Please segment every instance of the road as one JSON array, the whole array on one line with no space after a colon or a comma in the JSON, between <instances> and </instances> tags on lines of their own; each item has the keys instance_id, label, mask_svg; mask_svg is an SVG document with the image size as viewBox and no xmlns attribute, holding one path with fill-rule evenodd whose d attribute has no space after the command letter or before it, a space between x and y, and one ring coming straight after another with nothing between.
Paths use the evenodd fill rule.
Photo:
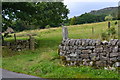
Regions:
<instances>
[{"instance_id":1,"label":"road","mask_svg":"<svg viewBox=\"0 0 120 80\"><path fill-rule=\"evenodd\" d=\"M2 75L0 75L0 77L5 78L5 80L7 80L8 79L8 80L12 80L12 78L16 78L16 80L17 80L17 78L24 78L24 79L27 79L27 78L29 79L32 78L33 80L47 80L47 79L44 79L39 77L35 77L36 76L26 75L26 74L22 74L22 73L16 73L16 72L8 71L8 70L2 69L0 68L0 71L2 71ZM1 79L4 80L4 79ZM9 78L9 79L8 78ZM11 79L10 79L11 78ZM33 78L34 78L34 79ZM15 79L14 79L15 80Z\"/></svg>"}]
</instances>

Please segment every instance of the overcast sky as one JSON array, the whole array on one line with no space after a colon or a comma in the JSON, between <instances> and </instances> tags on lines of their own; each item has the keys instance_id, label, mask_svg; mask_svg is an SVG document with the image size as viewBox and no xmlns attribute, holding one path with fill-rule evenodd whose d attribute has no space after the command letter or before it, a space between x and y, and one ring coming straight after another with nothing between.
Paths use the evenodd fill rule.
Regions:
<instances>
[{"instance_id":1,"label":"overcast sky","mask_svg":"<svg viewBox=\"0 0 120 80\"><path fill-rule=\"evenodd\" d=\"M102 9L108 7L114 7L118 6L118 0L64 0L64 4L68 6L66 7L70 10L70 14L67 16L70 18L74 16L78 16L85 13L86 12L90 12L92 10L97 10Z\"/></svg>"}]
</instances>

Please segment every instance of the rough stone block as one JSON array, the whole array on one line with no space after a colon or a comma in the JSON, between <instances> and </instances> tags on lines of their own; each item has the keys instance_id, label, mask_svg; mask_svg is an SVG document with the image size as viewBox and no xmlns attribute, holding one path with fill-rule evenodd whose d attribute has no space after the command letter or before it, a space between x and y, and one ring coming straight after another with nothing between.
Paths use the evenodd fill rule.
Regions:
<instances>
[{"instance_id":1,"label":"rough stone block","mask_svg":"<svg viewBox=\"0 0 120 80\"><path fill-rule=\"evenodd\" d=\"M118 55L118 53L110 53L110 57L117 57Z\"/></svg>"},{"instance_id":2,"label":"rough stone block","mask_svg":"<svg viewBox=\"0 0 120 80\"><path fill-rule=\"evenodd\" d=\"M84 58L89 58L89 54L81 54L80 57L86 59Z\"/></svg>"},{"instance_id":3,"label":"rough stone block","mask_svg":"<svg viewBox=\"0 0 120 80\"><path fill-rule=\"evenodd\" d=\"M117 44L118 40L119 39L111 39L110 42L113 46Z\"/></svg>"},{"instance_id":4,"label":"rough stone block","mask_svg":"<svg viewBox=\"0 0 120 80\"><path fill-rule=\"evenodd\" d=\"M95 63L97 67L102 67L106 66L106 61L96 61L96 63Z\"/></svg>"},{"instance_id":5,"label":"rough stone block","mask_svg":"<svg viewBox=\"0 0 120 80\"><path fill-rule=\"evenodd\" d=\"M117 58L115 57L111 58L110 57L110 61L116 62L117 60Z\"/></svg>"},{"instance_id":6,"label":"rough stone block","mask_svg":"<svg viewBox=\"0 0 120 80\"><path fill-rule=\"evenodd\" d=\"M100 60L103 61L107 61L109 58L108 57L100 56Z\"/></svg>"},{"instance_id":7,"label":"rough stone block","mask_svg":"<svg viewBox=\"0 0 120 80\"><path fill-rule=\"evenodd\" d=\"M90 57L98 56L98 54L96 53L92 53L91 52Z\"/></svg>"},{"instance_id":8,"label":"rough stone block","mask_svg":"<svg viewBox=\"0 0 120 80\"><path fill-rule=\"evenodd\" d=\"M90 49L91 50L95 48L95 46L86 46L86 49Z\"/></svg>"},{"instance_id":9,"label":"rough stone block","mask_svg":"<svg viewBox=\"0 0 120 80\"><path fill-rule=\"evenodd\" d=\"M115 62L115 66L117 67L120 67L120 62Z\"/></svg>"},{"instance_id":10,"label":"rough stone block","mask_svg":"<svg viewBox=\"0 0 120 80\"><path fill-rule=\"evenodd\" d=\"M118 51L118 46L115 46L113 49L113 53L119 52Z\"/></svg>"},{"instance_id":11,"label":"rough stone block","mask_svg":"<svg viewBox=\"0 0 120 80\"><path fill-rule=\"evenodd\" d=\"M95 42L97 46L100 45L101 45L101 40L96 40L96 42Z\"/></svg>"},{"instance_id":12,"label":"rough stone block","mask_svg":"<svg viewBox=\"0 0 120 80\"><path fill-rule=\"evenodd\" d=\"M82 53L85 54L92 53L92 50L82 50Z\"/></svg>"},{"instance_id":13,"label":"rough stone block","mask_svg":"<svg viewBox=\"0 0 120 80\"><path fill-rule=\"evenodd\" d=\"M97 49L96 47L93 51L93 52L98 53L102 53L103 51L103 47L98 47Z\"/></svg>"}]
</instances>

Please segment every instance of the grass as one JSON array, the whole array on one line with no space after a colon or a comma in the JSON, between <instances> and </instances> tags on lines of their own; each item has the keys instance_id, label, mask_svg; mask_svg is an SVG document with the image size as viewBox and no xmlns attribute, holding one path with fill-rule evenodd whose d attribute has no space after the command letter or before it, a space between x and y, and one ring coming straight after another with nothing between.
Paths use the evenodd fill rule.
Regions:
<instances>
[{"instance_id":1,"label":"grass","mask_svg":"<svg viewBox=\"0 0 120 80\"><path fill-rule=\"evenodd\" d=\"M45 78L118 78L120 79L119 75L117 71L110 71L102 69L94 69L90 67L80 66L82 67L69 67L65 66L60 63L61 61L59 58L58 51L57 53L58 47L58 45L61 43L62 39L62 31L61 27L57 28L53 28L41 30L38 30L24 31L16 34L21 36L16 39L27 39L29 38L25 35L27 34L37 34L37 36L33 36L36 38L37 45L36 43L36 49L33 51L28 50L26 51L17 52L11 51L5 48L3 48L3 56L2 67L5 69L16 72L21 73L23 73L40 77ZM89 39L87 38L94 39L101 39L100 34L107 29L107 22L101 22L99 23L93 23L89 24L77 25L68 26L69 36L69 38L79 39L77 38L84 39ZM92 35L92 27L94 27L95 32ZM4 39L7 40L11 40L14 38L7 38L9 39ZM113 21L112 24L113 27L115 22L115 21ZM24 35L25 36L22 36L20 35Z\"/></svg>"}]
</instances>

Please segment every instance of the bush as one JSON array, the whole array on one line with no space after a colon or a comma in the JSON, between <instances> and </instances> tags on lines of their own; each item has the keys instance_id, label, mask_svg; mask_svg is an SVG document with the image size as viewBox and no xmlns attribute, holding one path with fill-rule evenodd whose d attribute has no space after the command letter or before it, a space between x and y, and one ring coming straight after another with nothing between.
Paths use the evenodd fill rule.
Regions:
<instances>
[{"instance_id":1,"label":"bush","mask_svg":"<svg viewBox=\"0 0 120 80\"><path fill-rule=\"evenodd\" d=\"M116 20L115 25L117 25L118 24Z\"/></svg>"},{"instance_id":2,"label":"bush","mask_svg":"<svg viewBox=\"0 0 120 80\"><path fill-rule=\"evenodd\" d=\"M111 27L111 28L107 30L109 36L110 35L115 35L116 33L116 31L114 27Z\"/></svg>"},{"instance_id":3,"label":"bush","mask_svg":"<svg viewBox=\"0 0 120 80\"><path fill-rule=\"evenodd\" d=\"M107 40L108 38L108 34L105 32L104 32L101 34L102 40Z\"/></svg>"},{"instance_id":4,"label":"bush","mask_svg":"<svg viewBox=\"0 0 120 80\"><path fill-rule=\"evenodd\" d=\"M115 38L116 31L114 27L110 27L112 28L107 29L105 33L104 31L101 35L102 39L104 40L108 40L110 38Z\"/></svg>"},{"instance_id":5,"label":"bush","mask_svg":"<svg viewBox=\"0 0 120 80\"><path fill-rule=\"evenodd\" d=\"M50 25L46 25L45 28L47 29L51 27Z\"/></svg>"}]
</instances>

